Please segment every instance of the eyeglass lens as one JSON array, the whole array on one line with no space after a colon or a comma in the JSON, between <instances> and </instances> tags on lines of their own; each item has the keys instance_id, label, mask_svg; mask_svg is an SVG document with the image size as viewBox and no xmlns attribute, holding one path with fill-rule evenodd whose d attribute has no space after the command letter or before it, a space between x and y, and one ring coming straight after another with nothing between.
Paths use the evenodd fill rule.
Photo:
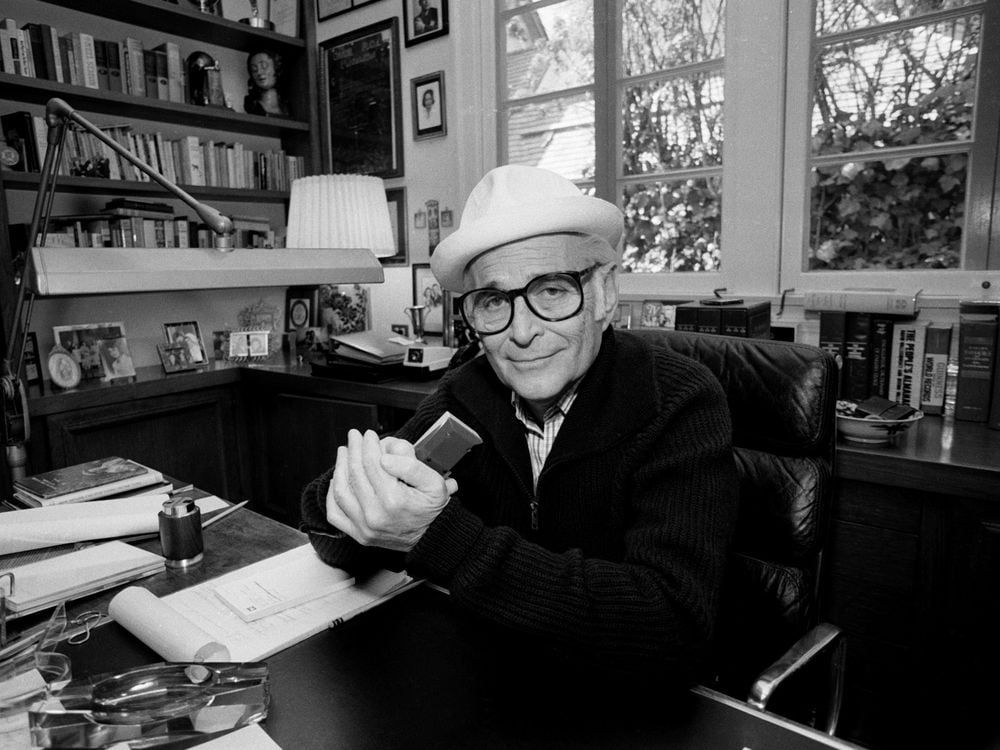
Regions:
<instances>
[{"instance_id":1,"label":"eyeglass lens","mask_svg":"<svg viewBox=\"0 0 1000 750\"><path fill-rule=\"evenodd\" d=\"M521 289L507 291L490 289L473 290L462 298L462 308L468 322L477 332L486 334L497 333L507 328L513 318L514 298L523 295L530 310L541 319L552 322L564 320L577 314L582 307L583 295L578 273L553 273L537 277Z\"/></svg>"}]
</instances>

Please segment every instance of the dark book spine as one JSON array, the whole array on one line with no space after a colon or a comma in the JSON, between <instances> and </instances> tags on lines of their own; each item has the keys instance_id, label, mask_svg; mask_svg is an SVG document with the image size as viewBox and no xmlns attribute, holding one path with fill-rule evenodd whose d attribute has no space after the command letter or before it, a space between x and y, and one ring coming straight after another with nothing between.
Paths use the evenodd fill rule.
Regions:
<instances>
[{"instance_id":1,"label":"dark book spine","mask_svg":"<svg viewBox=\"0 0 1000 750\"><path fill-rule=\"evenodd\" d=\"M959 320L958 369L955 414L957 420L984 422L988 421L997 349L998 321L1000 317L1000 305L960 303Z\"/></svg>"},{"instance_id":2,"label":"dark book spine","mask_svg":"<svg viewBox=\"0 0 1000 750\"><path fill-rule=\"evenodd\" d=\"M104 44L108 75L109 90L119 93L124 93L121 64L121 55L120 46L118 42L110 40L104 40Z\"/></svg>"},{"instance_id":3,"label":"dark book spine","mask_svg":"<svg viewBox=\"0 0 1000 750\"><path fill-rule=\"evenodd\" d=\"M819 338L819 347L827 351L833 355L840 369L838 393L842 392L845 346L846 322L846 312L840 311L820 311Z\"/></svg>"},{"instance_id":4,"label":"dark book spine","mask_svg":"<svg viewBox=\"0 0 1000 750\"><path fill-rule=\"evenodd\" d=\"M48 36L43 31L41 24L33 23L23 25L22 30L29 36L32 59L35 71L35 77L44 79L55 80L54 67L50 69L46 57L43 37Z\"/></svg>"},{"instance_id":5,"label":"dark book spine","mask_svg":"<svg viewBox=\"0 0 1000 750\"><path fill-rule=\"evenodd\" d=\"M156 62L156 54L151 50L143 50L143 66L145 86L144 95L150 98L158 98L158 88Z\"/></svg>"},{"instance_id":6,"label":"dark book spine","mask_svg":"<svg viewBox=\"0 0 1000 750\"><path fill-rule=\"evenodd\" d=\"M947 374L951 345L952 325L938 325L932 323L927 329L921 385L920 408L925 414L943 414L946 394Z\"/></svg>"},{"instance_id":7,"label":"dark book spine","mask_svg":"<svg viewBox=\"0 0 1000 750\"><path fill-rule=\"evenodd\" d=\"M13 171L40 172L40 157L31 112L19 111L0 116L0 127L7 145L17 151L20 157L18 163L10 166Z\"/></svg>"},{"instance_id":8,"label":"dark book spine","mask_svg":"<svg viewBox=\"0 0 1000 750\"><path fill-rule=\"evenodd\" d=\"M894 320L890 318L873 314L871 324L871 340L870 344L871 374L870 395L886 398L888 394L891 366L890 368Z\"/></svg>"},{"instance_id":9,"label":"dark book spine","mask_svg":"<svg viewBox=\"0 0 1000 750\"><path fill-rule=\"evenodd\" d=\"M99 88L103 90L110 90L110 85L106 45L104 41L99 39L94 39L94 50Z\"/></svg>"},{"instance_id":10,"label":"dark book spine","mask_svg":"<svg viewBox=\"0 0 1000 750\"><path fill-rule=\"evenodd\" d=\"M858 401L866 400L870 394L870 356L871 316L867 313L849 311L846 315L845 328L844 363L841 394L843 398Z\"/></svg>"}]
</instances>

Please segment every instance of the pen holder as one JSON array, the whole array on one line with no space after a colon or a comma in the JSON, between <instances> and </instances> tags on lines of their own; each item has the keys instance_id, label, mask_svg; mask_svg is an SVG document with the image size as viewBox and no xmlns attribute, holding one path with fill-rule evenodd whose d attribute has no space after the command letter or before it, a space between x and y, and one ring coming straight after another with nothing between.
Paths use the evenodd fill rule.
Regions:
<instances>
[{"instance_id":1,"label":"pen holder","mask_svg":"<svg viewBox=\"0 0 1000 750\"><path fill-rule=\"evenodd\" d=\"M163 510L158 514L161 548L167 567L184 569L199 563L203 557L203 541L200 509L192 499L183 497L167 500L163 505Z\"/></svg>"}]
</instances>

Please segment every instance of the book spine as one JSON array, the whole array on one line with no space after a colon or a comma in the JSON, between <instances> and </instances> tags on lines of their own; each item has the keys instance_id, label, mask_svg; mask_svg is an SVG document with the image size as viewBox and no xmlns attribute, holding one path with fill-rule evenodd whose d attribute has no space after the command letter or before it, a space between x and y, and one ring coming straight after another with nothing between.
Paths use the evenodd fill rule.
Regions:
<instances>
[{"instance_id":1,"label":"book spine","mask_svg":"<svg viewBox=\"0 0 1000 750\"><path fill-rule=\"evenodd\" d=\"M19 55L21 62L22 75L29 77L36 77L36 72L33 59L33 52L31 46L30 36L29 32L24 29L19 29L16 31L19 48Z\"/></svg>"},{"instance_id":2,"label":"book spine","mask_svg":"<svg viewBox=\"0 0 1000 750\"><path fill-rule=\"evenodd\" d=\"M928 326L927 332L922 375L920 409L926 414L943 415L946 390L947 374L951 345L952 325L938 325L933 323Z\"/></svg>"},{"instance_id":3,"label":"book spine","mask_svg":"<svg viewBox=\"0 0 1000 750\"><path fill-rule=\"evenodd\" d=\"M183 103L185 100L183 88L183 69L179 45L175 42L166 42L154 48L165 53L167 69L167 97L168 101Z\"/></svg>"},{"instance_id":4,"label":"book spine","mask_svg":"<svg viewBox=\"0 0 1000 750\"><path fill-rule=\"evenodd\" d=\"M124 93L124 87L122 75L120 46L118 42L111 40L104 40L105 54L107 63L109 86L110 90L117 93Z\"/></svg>"},{"instance_id":5,"label":"book spine","mask_svg":"<svg viewBox=\"0 0 1000 750\"><path fill-rule=\"evenodd\" d=\"M47 58L51 54L51 63L54 74L54 79L58 82L68 82L62 61L60 49L60 38L58 34L58 30L53 27L48 25L43 25L47 34L46 51Z\"/></svg>"},{"instance_id":6,"label":"book spine","mask_svg":"<svg viewBox=\"0 0 1000 750\"><path fill-rule=\"evenodd\" d=\"M69 35L64 35L59 38L59 45L64 75L64 82L73 85L79 85L79 77L76 69L75 54L73 50L72 37Z\"/></svg>"},{"instance_id":7,"label":"book spine","mask_svg":"<svg viewBox=\"0 0 1000 750\"><path fill-rule=\"evenodd\" d=\"M847 312L845 322L844 363L841 394L842 398L857 401L866 400L870 394L870 354L871 320L870 314L861 312Z\"/></svg>"},{"instance_id":8,"label":"book spine","mask_svg":"<svg viewBox=\"0 0 1000 750\"><path fill-rule=\"evenodd\" d=\"M1000 430L1000 330L998 330L998 339L996 343L996 349L993 366L993 371L991 381L991 397L990 408L987 420L988 428Z\"/></svg>"},{"instance_id":9,"label":"book spine","mask_svg":"<svg viewBox=\"0 0 1000 750\"><path fill-rule=\"evenodd\" d=\"M803 296L803 307L808 310L825 311L848 311L877 313L895 315L916 315L918 311L916 294L910 295L888 292L857 292L806 292Z\"/></svg>"},{"instance_id":10,"label":"book spine","mask_svg":"<svg viewBox=\"0 0 1000 750\"><path fill-rule=\"evenodd\" d=\"M128 86L128 93L134 96L146 96L146 81L144 63L144 49L141 41L127 36L123 43L124 56L123 61L123 75Z\"/></svg>"},{"instance_id":11,"label":"book spine","mask_svg":"<svg viewBox=\"0 0 1000 750\"><path fill-rule=\"evenodd\" d=\"M94 39L94 50L95 62L99 87L104 90L111 90L108 70L107 49L103 39Z\"/></svg>"},{"instance_id":12,"label":"book spine","mask_svg":"<svg viewBox=\"0 0 1000 750\"><path fill-rule=\"evenodd\" d=\"M846 323L846 312L840 311L821 311L819 318L819 347L832 354L839 368L838 385L838 396L843 390L843 378L845 351Z\"/></svg>"},{"instance_id":13,"label":"book spine","mask_svg":"<svg viewBox=\"0 0 1000 750\"><path fill-rule=\"evenodd\" d=\"M1000 315L1000 306L960 303L959 319L958 370L955 410L955 419L964 421L985 422L989 419L991 393L993 386L995 361L997 356L997 340Z\"/></svg>"},{"instance_id":14,"label":"book spine","mask_svg":"<svg viewBox=\"0 0 1000 750\"><path fill-rule=\"evenodd\" d=\"M870 395L887 398L889 385L892 342L894 319L874 314L873 313L871 325L871 368Z\"/></svg>"},{"instance_id":15,"label":"book spine","mask_svg":"<svg viewBox=\"0 0 1000 750\"><path fill-rule=\"evenodd\" d=\"M143 50L143 67L145 83L145 96L149 98L158 98L158 83L157 72L156 53L152 50Z\"/></svg>"},{"instance_id":16,"label":"book spine","mask_svg":"<svg viewBox=\"0 0 1000 750\"><path fill-rule=\"evenodd\" d=\"M153 52L155 61L156 81L156 95L158 99L165 101L170 101L169 83L168 60L166 51L161 49L154 49Z\"/></svg>"},{"instance_id":17,"label":"book spine","mask_svg":"<svg viewBox=\"0 0 1000 750\"><path fill-rule=\"evenodd\" d=\"M899 324L894 327L892 357L892 367L888 399L919 409L921 386L920 380L926 336L926 322L913 321Z\"/></svg>"},{"instance_id":18,"label":"book spine","mask_svg":"<svg viewBox=\"0 0 1000 750\"><path fill-rule=\"evenodd\" d=\"M74 32L74 45L79 52L79 64L82 71L83 85L88 88L97 89L101 88L97 68L95 40L92 35L80 32Z\"/></svg>"}]
</instances>

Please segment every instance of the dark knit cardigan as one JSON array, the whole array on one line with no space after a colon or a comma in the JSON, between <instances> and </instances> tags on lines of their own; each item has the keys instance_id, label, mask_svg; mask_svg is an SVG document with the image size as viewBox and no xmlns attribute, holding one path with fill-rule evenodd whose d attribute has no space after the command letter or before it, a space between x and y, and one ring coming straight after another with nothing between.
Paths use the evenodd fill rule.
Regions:
<instances>
[{"instance_id":1,"label":"dark knit cardigan","mask_svg":"<svg viewBox=\"0 0 1000 750\"><path fill-rule=\"evenodd\" d=\"M500 383L482 356L448 373L397 435L413 441L446 409L474 428L485 440L462 459L452 472L459 490L412 550L404 555L362 546L352 540L311 533L310 538L322 560L354 571L371 566L393 567L448 588L456 604L508 630L525 634L575 660L632 672L672 670L678 679L691 679L706 656L717 612L724 567L736 517L738 489L731 447L731 427L725 397L716 378L699 363L663 350L654 350L625 331L606 331L598 357L584 379L533 491L530 461L521 424L515 418L508 389ZM337 532L326 524L324 506L332 469L309 485L303 496L303 529ZM531 526L532 502L537 502L538 529Z\"/></svg>"}]
</instances>

